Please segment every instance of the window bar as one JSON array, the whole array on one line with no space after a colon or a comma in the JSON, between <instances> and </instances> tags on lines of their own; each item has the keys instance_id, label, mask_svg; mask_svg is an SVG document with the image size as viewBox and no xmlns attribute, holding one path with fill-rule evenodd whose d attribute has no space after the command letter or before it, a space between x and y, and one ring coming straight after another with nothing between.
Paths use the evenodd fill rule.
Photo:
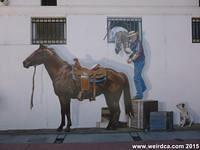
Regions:
<instances>
[{"instance_id":1,"label":"window bar","mask_svg":"<svg viewBox=\"0 0 200 150\"><path fill-rule=\"evenodd\" d=\"M55 28L56 24L56 17L52 22L52 34L53 32L52 37L53 43L57 44L56 43L56 34L55 36L56 32L56 26Z\"/></svg>"},{"instance_id":2,"label":"window bar","mask_svg":"<svg viewBox=\"0 0 200 150\"><path fill-rule=\"evenodd\" d=\"M39 32L40 30L39 35L39 43L42 42L43 43L44 36L44 32L43 28L45 27L43 27L44 23L43 25L41 18L39 21L39 30L40 28Z\"/></svg>"},{"instance_id":3,"label":"window bar","mask_svg":"<svg viewBox=\"0 0 200 150\"><path fill-rule=\"evenodd\" d=\"M61 36L61 29L62 31L60 20L58 20L57 27L58 33L57 31L58 34L57 35L58 43L60 43L61 39L62 34Z\"/></svg>"},{"instance_id":4,"label":"window bar","mask_svg":"<svg viewBox=\"0 0 200 150\"><path fill-rule=\"evenodd\" d=\"M33 28L32 32L33 40L34 43L32 44L36 44L37 36L37 27L35 22L33 23L32 24Z\"/></svg>"},{"instance_id":5,"label":"window bar","mask_svg":"<svg viewBox=\"0 0 200 150\"><path fill-rule=\"evenodd\" d=\"M58 28L58 23L56 18L55 25L55 43L58 44L58 31L59 33Z\"/></svg>"},{"instance_id":6,"label":"window bar","mask_svg":"<svg viewBox=\"0 0 200 150\"><path fill-rule=\"evenodd\" d=\"M67 22L65 18L64 29L64 43L66 43L67 39Z\"/></svg>"},{"instance_id":7,"label":"window bar","mask_svg":"<svg viewBox=\"0 0 200 150\"><path fill-rule=\"evenodd\" d=\"M61 34L62 30L62 24L60 19L58 19L58 32L59 30L58 34L59 32L58 37L58 43L60 43L62 39L62 32Z\"/></svg>"},{"instance_id":8,"label":"window bar","mask_svg":"<svg viewBox=\"0 0 200 150\"><path fill-rule=\"evenodd\" d=\"M61 19L61 24L60 22L61 30L61 38L60 42L62 43L64 40L64 35L63 37L64 33L64 24L63 26L64 21L65 20Z\"/></svg>"},{"instance_id":9,"label":"window bar","mask_svg":"<svg viewBox=\"0 0 200 150\"><path fill-rule=\"evenodd\" d=\"M197 33L198 27L198 23L196 18L194 23L195 25L195 38L194 36L195 42L197 42L198 32Z\"/></svg>"},{"instance_id":10,"label":"window bar","mask_svg":"<svg viewBox=\"0 0 200 150\"><path fill-rule=\"evenodd\" d=\"M43 26L40 18L39 23L39 27L40 25L39 32L39 43L43 43L43 38L44 34L43 33Z\"/></svg>"},{"instance_id":11,"label":"window bar","mask_svg":"<svg viewBox=\"0 0 200 150\"><path fill-rule=\"evenodd\" d=\"M45 18L44 21L48 21L44 23L44 27L45 27L45 23L46 23L46 27L47 29L44 28L45 36L46 41L44 41L48 44L50 44L49 37L51 36L49 24L50 22L49 18L46 20Z\"/></svg>"},{"instance_id":12,"label":"window bar","mask_svg":"<svg viewBox=\"0 0 200 150\"><path fill-rule=\"evenodd\" d=\"M130 25L128 31L129 33L130 31L131 30L133 25L132 24L130 21Z\"/></svg>"},{"instance_id":13,"label":"window bar","mask_svg":"<svg viewBox=\"0 0 200 150\"><path fill-rule=\"evenodd\" d=\"M133 29L136 33L137 32L136 27L136 22L134 20L133 25Z\"/></svg>"},{"instance_id":14,"label":"window bar","mask_svg":"<svg viewBox=\"0 0 200 150\"><path fill-rule=\"evenodd\" d=\"M39 44L41 40L41 31L42 33L41 29L42 25L41 27L40 19L38 23L37 21L38 28L38 32L37 43Z\"/></svg>"},{"instance_id":15,"label":"window bar","mask_svg":"<svg viewBox=\"0 0 200 150\"><path fill-rule=\"evenodd\" d=\"M55 19L54 21L52 17L51 26L51 34L52 32L51 36L51 40L52 44L55 43L55 39L56 41L55 36L55 31L54 30L55 26L54 28L55 24Z\"/></svg>"},{"instance_id":16,"label":"window bar","mask_svg":"<svg viewBox=\"0 0 200 150\"><path fill-rule=\"evenodd\" d=\"M198 41L198 23L197 18L193 18L192 21L192 28L193 32L192 35L193 33L192 37L192 41L193 43L197 43Z\"/></svg>"},{"instance_id":17,"label":"window bar","mask_svg":"<svg viewBox=\"0 0 200 150\"><path fill-rule=\"evenodd\" d=\"M37 22L38 26L38 37L37 41L38 39L37 43L40 44L42 33L41 34L42 30L42 24L40 23L40 19L38 23Z\"/></svg>"},{"instance_id":18,"label":"window bar","mask_svg":"<svg viewBox=\"0 0 200 150\"><path fill-rule=\"evenodd\" d=\"M39 24L40 26L39 22L35 22L36 28L37 26L36 35L36 44L39 40L40 34L40 28Z\"/></svg>"},{"instance_id":19,"label":"window bar","mask_svg":"<svg viewBox=\"0 0 200 150\"><path fill-rule=\"evenodd\" d=\"M61 36L62 34L61 40L63 43L64 39L64 24L61 24L62 28L62 29Z\"/></svg>"},{"instance_id":20,"label":"window bar","mask_svg":"<svg viewBox=\"0 0 200 150\"><path fill-rule=\"evenodd\" d=\"M44 38L44 40L45 44L49 44L49 37L50 35L49 28L50 30L49 25L49 19L47 18L48 19L43 19L44 23L43 24ZM46 27L45 29L45 25L46 23Z\"/></svg>"},{"instance_id":21,"label":"window bar","mask_svg":"<svg viewBox=\"0 0 200 150\"><path fill-rule=\"evenodd\" d=\"M42 29L43 33L44 37L43 35L43 40L45 44L48 44L48 40L47 29L46 31L47 26L46 26L44 21L46 20L44 19L41 20L43 21L42 26L43 28Z\"/></svg>"},{"instance_id":22,"label":"window bar","mask_svg":"<svg viewBox=\"0 0 200 150\"><path fill-rule=\"evenodd\" d=\"M200 18L197 18L196 23L196 30L197 34L196 32L197 36L197 41L199 44L200 40Z\"/></svg>"},{"instance_id":23,"label":"window bar","mask_svg":"<svg viewBox=\"0 0 200 150\"><path fill-rule=\"evenodd\" d=\"M63 23L59 22L59 34L60 32L59 37L59 43L61 43L62 39L62 31L63 27L62 29L62 24Z\"/></svg>"},{"instance_id":24,"label":"window bar","mask_svg":"<svg viewBox=\"0 0 200 150\"><path fill-rule=\"evenodd\" d=\"M64 24L64 19L62 19L62 25L61 23L62 29L62 38L61 42L64 42L64 28L65 22Z\"/></svg>"},{"instance_id":25,"label":"window bar","mask_svg":"<svg viewBox=\"0 0 200 150\"><path fill-rule=\"evenodd\" d=\"M34 33L33 32L34 37L34 41L33 39L34 43L35 44L36 44L37 36L37 25L35 21L32 22L34 23L32 23L35 28L35 32L32 30Z\"/></svg>"},{"instance_id":26,"label":"window bar","mask_svg":"<svg viewBox=\"0 0 200 150\"><path fill-rule=\"evenodd\" d=\"M138 25L138 30L140 35L139 35L141 42L143 40L142 27L142 22L143 21L139 20Z\"/></svg>"},{"instance_id":27,"label":"window bar","mask_svg":"<svg viewBox=\"0 0 200 150\"><path fill-rule=\"evenodd\" d=\"M59 35L58 33L58 38L59 40L58 42L59 44L62 38L62 32L61 34L62 30L62 25L61 27L62 22L61 24L59 20L58 27L59 33L58 31Z\"/></svg>"},{"instance_id":28,"label":"window bar","mask_svg":"<svg viewBox=\"0 0 200 150\"><path fill-rule=\"evenodd\" d=\"M56 43L58 44L60 39L59 38L60 33L59 26L59 20L57 20L56 23L56 40L57 38Z\"/></svg>"},{"instance_id":29,"label":"window bar","mask_svg":"<svg viewBox=\"0 0 200 150\"><path fill-rule=\"evenodd\" d=\"M56 42L60 43L61 35L61 31L60 22L57 23L57 28L58 32L57 33L57 37L58 41Z\"/></svg>"},{"instance_id":30,"label":"window bar","mask_svg":"<svg viewBox=\"0 0 200 150\"><path fill-rule=\"evenodd\" d=\"M196 34L195 32L196 35L195 40L196 38L196 42L198 42L198 23L199 25L198 20L196 17L195 26L195 30Z\"/></svg>"},{"instance_id":31,"label":"window bar","mask_svg":"<svg viewBox=\"0 0 200 150\"><path fill-rule=\"evenodd\" d=\"M194 41L195 38L195 27L194 20L196 19L192 18L192 41L194 44L195 40Z\"/></svg>"},{"instance_id":32,"label":"window bar","mask_svg":"<svg viewBox=\"0 0 200 150\"><path fill-rule=\"evenodd\" d=\"M57 6L57 0L41 0L41 5L44 6Z\"/></svg>"},{"instance_id":33,"label":"window bar","mask_svg":"<svg viewBox=\"0 0 200 150\"><path fill-rule=\"evenodd\" d=\"M32 31L31 32L32 40L32 44L34 44L34 41L35 39L33 35L34 30L33 32L34 28L32 27L34 27L33 20L31 22L31 27Z\"/></svg>"},{"instance_id":34,"label":"window bar","mask_svg":"<svg viewBox=\"0 0 200 150\"><path fill-rule=\"evenodd\" d=\"M198 20L194 19L194 34L195 32L194 37L194 41L196 44L197 40L197 29L196 31L197 27L197 21Z\"/></svg>"},{"instance_id":35,"label":"window bar","mask_svg":"<svg viewBox=\"0 0 200 150\"><path fill-rule=\"evenodd\" d=\"M52 36L52 40L54 40L55 45L56 43L56 34L55 36L56 32L56 27L55 23L56 25L55 21L56 23L56 19L52 24L52 34L53 32Z\"/></svg>"},{"instance_id":36,"label":"window bar","mask_svg":"<svg viewBox=\"0 0 200 150\"><path fill-rule=\"evenodd\" d=\"M52 29L52 18L48 18L47 22L48 26L47 24L48 29L46 30L47 32L46 31L47 38L47 42L48 44L52 44L52 34L53 36Z\"/></svg>"},{"instance_id":37,"label":"window bar","mask_svg":"<svg viewBox=\"0 0 200 150\"><path fill-rule=\"evenodd\" d=\"M33 40L35 45L37 38L37 28L36 30L37 27L35 22L32 24L34 28L34 31L32 30L33 33L31 34L34 36Z\"/></svg>"}]
</instances>

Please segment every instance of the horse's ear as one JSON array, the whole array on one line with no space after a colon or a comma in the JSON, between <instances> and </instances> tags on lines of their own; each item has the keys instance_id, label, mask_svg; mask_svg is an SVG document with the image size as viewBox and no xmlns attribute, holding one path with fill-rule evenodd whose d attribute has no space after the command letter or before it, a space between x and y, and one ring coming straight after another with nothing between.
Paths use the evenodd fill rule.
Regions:
<instances>
[{"instance_id":1,"label":"horse's ear","mask_svg":"<svg viewBox=\"0 0 200 150\"><path fill-rule=\"evenodd\" d=\"M40 44L39 48L42 49L47 48L45 45L41 44Z\"/></svg>"}]
</instances>

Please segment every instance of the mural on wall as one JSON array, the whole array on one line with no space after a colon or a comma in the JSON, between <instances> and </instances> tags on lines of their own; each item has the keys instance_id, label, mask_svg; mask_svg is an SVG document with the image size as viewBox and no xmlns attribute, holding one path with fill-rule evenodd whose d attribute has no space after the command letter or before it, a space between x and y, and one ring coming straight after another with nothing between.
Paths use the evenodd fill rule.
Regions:
<instances>
[{"instance_id":1,"label":"mural on wall","mask_svg":"<svg viewBox=\"0 0 200 150\"><path fill-rule=\"evenodd\" d=\"M134 65L134 82L136 89L136 94L133 99L143 99L143 93L147 88L142 76L142 71L144 67L145 61L145 57L142 43L141 38L142 33L141 28L141 19L135 18L137 19L131 18L120 18L122 19L116 18L109 18L107 19L111 22L108 23L110 30L108 38L108 41L112 42L115 41L115 50L116 54L119 54L120 52L124 52L129 56L127 62L129 64L133 63Z\"/></svg>"},{"instance_id":2,"label":"mural on wall","mask_svg":"<svg viewBox=\"0 0 200 150\"><path fill-rule=\"evenodd\" d=\"M131 102L129 82L127 77L124 73L116 71L110 68L105 68L99 65L95 65L92 69L87 69L89 68L82 67L77 58L74 59L74 64L70 64L66 61L62 60L55 52L54 49L46 47L47 46L40 45L40 47L35 51L27 58L24 60L23 64L25 68L29 68L31 66L36 66L41 64L45 64L44 65L53 83L54 90L56 95L58 96L61 108L61 121L60 125L57 130L61 131L65 125L65 114L67 117L67 124L66 131L70 131L70 128L72 124L71 120L70 105L71 98L79 99L81 101L85 99L95 100L95 97L101 94L105 95L105 99L110 112L110 119L108 124L107 129L115 129L117 128L120 112L119 102L122 92L124 92L124 96L125 112L129 117L133 116L133 111L131 108Z\"/></svg>"}]
</instances>

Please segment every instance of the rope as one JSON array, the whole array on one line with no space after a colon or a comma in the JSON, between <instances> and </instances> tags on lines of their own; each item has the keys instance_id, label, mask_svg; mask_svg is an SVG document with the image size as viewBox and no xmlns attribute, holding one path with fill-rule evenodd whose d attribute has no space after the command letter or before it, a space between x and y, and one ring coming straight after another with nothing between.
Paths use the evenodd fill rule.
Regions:
<instances>
[{"instance_id":1,"label":"rope","mask_svg":"<svg viewBox=\"0 0 200 150\"><path fill-rule=\"evenodd\" d=\"M108 34L109 33L106 33L103 39L104 40L107 38Z\"/></svg>"},{"instance_id":2,"label":"rope","mask_svg":"<svg viewBox=\"0 0 200 150\"><path fill-rule=\"evenodd\" d=\"M30 107L31 111L34 105L33 104L33 98L35 86L35 78L36 70L36 66L34 66L34 70L32 80L32 89L31 98Z\"/></svg>"}]
</instances>

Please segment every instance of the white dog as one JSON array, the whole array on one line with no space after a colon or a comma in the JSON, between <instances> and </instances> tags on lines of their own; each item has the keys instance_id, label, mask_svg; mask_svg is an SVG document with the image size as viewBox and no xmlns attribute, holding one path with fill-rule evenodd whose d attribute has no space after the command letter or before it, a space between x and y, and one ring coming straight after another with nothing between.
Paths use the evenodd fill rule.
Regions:
<instances>
[{"instance_id":1,"label":"white dog","mask_svg":"<svg viewBox=\"0 0 200 150\"><path fill-rule=\"evenodd\" d=\"M9 0L0 0L0 6L7 6L9 2L7 1Z\"/></svg>"},{"instance_id":2,"label":"white dog","mask_svg":"<svg viewBox=\"0 0 200 150\"><path fill-rule=\"evenodd\" d=\"M178 109L180 113L180 124L178 124L182 127L184 127L187 123L190 128L193 122L192 116L190 115L187 109L185 104L183 103L179 103L181 104L177 104L176 106Z\"/></svg>"}]
</instances>

